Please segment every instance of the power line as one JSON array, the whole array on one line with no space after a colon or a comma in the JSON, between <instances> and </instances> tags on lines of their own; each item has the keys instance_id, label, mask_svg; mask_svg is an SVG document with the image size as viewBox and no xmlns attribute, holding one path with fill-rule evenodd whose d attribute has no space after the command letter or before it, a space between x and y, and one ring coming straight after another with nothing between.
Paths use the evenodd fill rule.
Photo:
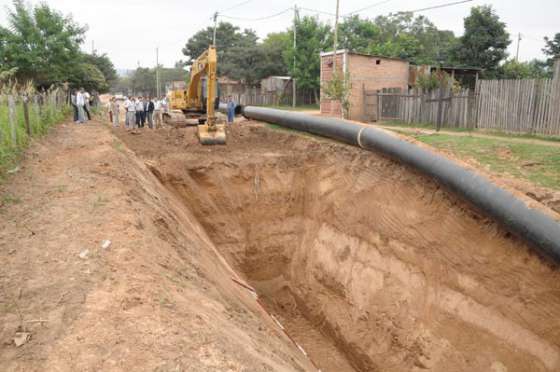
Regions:
<instances>
[{"instance_id":1,"label":"power line","mask_svg":"<svg viewBox=\"0 0 560 372\"><path fill-rule=\"evenodd\" d=\"M324 11L314 9L303 7L298 7L298 9L299 9L314 13L326 15L334 17L337 15L334 13L332 13Z\"/></svg>"},{"instance_id":2,"label":"power line","mask_svg":"<svg viewBox=\"0 0 560 372\"><path fill-rule=\"evenodd\" d=\"M370 5L360 9L347 13L342 17L345 17L350 16L350 15L362 12L363 11L368 10L370 9L389 2L393 0L384 0Z\"/></svg>"},{"instance_id":3,"label":"power line","mask_svg":"<svg viewBox=\"0 0 560 372\"><path fill-rule=\"evenodd\" d=\"M424 8L418 9L402 12L403 13L413 13L425 11L435 9L442 8L465 3L471 2L474 0L462 0L464 1L460 1L443 4L435 6L428 7Z\"/></svg>"},{"instance_id":4,"label":"power line","mask_svg":"<svg viewBox=\"0 0 560 372\"><path fill-rule=\"evenodd\" d=\"M270 19L284 14L293 10L295 8L291 7L290 7L286 9L277 13L275 13L271 15L257 18L245 18L241 17L229 16L221 14L219 14L220 17L234 20L247 21L258 21Z\"/></svg>"},{"instance_id":5,"label":"power line","mask_svg":"<svg viewBox=\"0 0 560 372\"><path fill-rule=\"evenodd\" d=\"M230 7L226 9L222 10L222 12L226 12L232 10L236 8L244 5L254 0L245 0ZM218 13L220 13L219 11Z\"/></svg>"}]
</instances>

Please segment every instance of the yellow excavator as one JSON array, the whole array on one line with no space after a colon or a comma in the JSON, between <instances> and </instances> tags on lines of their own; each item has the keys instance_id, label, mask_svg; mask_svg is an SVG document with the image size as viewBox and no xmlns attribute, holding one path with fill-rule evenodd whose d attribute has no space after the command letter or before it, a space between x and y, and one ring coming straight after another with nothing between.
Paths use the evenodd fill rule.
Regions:
<instances>
[{"instance_id":1,"label":"yellow excavator","mask_svg":"<svg viewBox=\"0 0 560 372\"><path fill-rule=\"evenodd\" d=\"M222 144L226 144L226 137L225 124L219 121L216 116L216 112L219 106L219 100L217 82L217 54L215 46L211 45L208 49L193 62L190 73L190 81L186 90L173 90L168 94L170 99L170 110L181 110L187 119L198 119L198 134L201 144L205 145Z\"/></svg>"}]
</instances>

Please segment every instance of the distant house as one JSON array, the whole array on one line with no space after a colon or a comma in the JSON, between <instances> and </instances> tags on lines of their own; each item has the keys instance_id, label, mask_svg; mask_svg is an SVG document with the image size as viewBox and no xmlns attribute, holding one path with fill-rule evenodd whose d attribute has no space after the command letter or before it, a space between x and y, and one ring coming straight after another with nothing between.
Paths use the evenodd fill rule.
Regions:
<instances>
[{"instance_id":1,"label":"distant house","mask_svg":"<svg viewBox=\"0 0 560 372\"><path fill-rule=\"evenodd\" d=\"M218 83L220 91L220 95L223 97L226 97L230 95L236 95L245 93L247 87L240 81L231 79L225 76L223 76L218 78Z\"/></svg>"},{"instance_id":2,"label":"distant house","mask_svg":"<svg viewBox=\"0 0 560 372\"><path fill-rule=\"evenodd\" d=\"M416 86L418 77L424 74L432 74L438 71L442 71L460 83L462 87L466 88L475 89L477 83L482 69L478 68L470 67L437 66L421 65L411 65L410 68L409 85L412 87Z\"/></svg>"},{"instance_id":3,"label":"distant house","mask_svg":"<svg viewBox=\"0 0 560 372\"><path fill-rule=\"evenodd\" d=\"M380 90L387 88L404 91L408 88L409 80L409 62L402 59L356 53L345 50L338 50L336 54L336 66L339 73L348 73L351 85L349 120L362 120L366 115L367 106L365 106L364 91ZM332 79L335 52L323 52L321 56L321 86ZM320 110L322 114L334 116L342 116L340 102L327 99L321 92Z\"/></svg>"},{"instance_id":4,"label":"distant house","mask_svg":"<svg viewBox=\"0 0 560 372\"><path fill-rule=\"evenodd\" d=\"M261 94L276 94L279 96L288 95L292 95L292 78L289 76L269 76L268 78L262 79L260 83L261 89Z\"/></svg>"}]
</instances>

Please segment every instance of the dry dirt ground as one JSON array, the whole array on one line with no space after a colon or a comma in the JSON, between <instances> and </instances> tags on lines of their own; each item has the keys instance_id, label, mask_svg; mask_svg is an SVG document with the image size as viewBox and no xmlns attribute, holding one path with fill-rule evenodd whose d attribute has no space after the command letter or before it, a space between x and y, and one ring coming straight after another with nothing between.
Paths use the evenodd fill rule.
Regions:
<instances>
[{"instance_id":1,"label":"dry dirt ground","mask_svg":"<svg viewBox=\"0 0 560 372\"><path fill-rule=\"evenodd\" d=\"M244 121L229 129L227 146L205 147L198 144L192 128L145 129L136 135L95 122L86 126L63 125L29 151L21 170L2 187L3 202L0 215L0 286L0 365L6 370L289 371L504 371L560 371L560 276L556 268L534 254L530 247L424 176L385 157L329 141ZM18 329L30 333L31 339L18 348L12 343ZM106 250L100 246L107 238L112 243Z\"/></svg>"}]
</instances>

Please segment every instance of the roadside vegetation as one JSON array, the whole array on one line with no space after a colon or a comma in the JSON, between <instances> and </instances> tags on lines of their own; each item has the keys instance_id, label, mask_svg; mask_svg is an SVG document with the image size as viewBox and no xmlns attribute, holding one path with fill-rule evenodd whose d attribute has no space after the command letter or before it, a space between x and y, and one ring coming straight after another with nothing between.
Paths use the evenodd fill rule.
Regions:
<instances>
[{"instance_id":1,"label":"roadside vegetation","mask_svg":"<svg viewBox=\"0 0 560 372\"><path fill-rule=\"evenodd\" d=\"M501 137L512 139L522 139L560 142L560 136L523 133L507 133L502 131L471 128L463 128L445 127L440 130L441 133L451 132L449 133L463 133L468 134ZM402 121L396 120L389 121L384 121L379 123L381 126L394 128L395 131L405 133L410 133L419 130L436 130L436 125L432 123L420 123L408 124Z\"/></svg>"},{"instance_id":2,"label":"roadside vegetation","mask_svg":"<svg viewBox=\"0 0 560 372\"><path fill-rule=\"evenodd\" d=\"M53 90L40 96L31 87L27 87L26 92L31 98L28 105L29 111L29 121L31 132L31 136L29 136L26 129L23 103L22 96L16 96L14 115L14 121L15 137L11 125L8 101L8 95L0 93L0 181L15 167L19 157L30 142L32 138L46 134L51 126L64 120L69 115L69 107L63 103L65 96L61 89ZM55 98L58 94L58 100Z\"/></svg>"},{"instance_id":3,"label":"roadside vegetation","mask_svg":"<svg viewBox=\"0 0 560 372\"><path fill-rule=\"evenodd\" d=\"M497 138L480 136L460 135L438 133L436 134L426 134L412 135L415 139L442 150L448 151L459 158L466 160L473 159L494 173L511 175L516 178L529 181L535 184L560 191L560 147L554 141L549 144L520 142L514 137L508 137L502 133L502 138ZM409 136L409 132L401 132Z\"/></svg>"}]
</instances>

